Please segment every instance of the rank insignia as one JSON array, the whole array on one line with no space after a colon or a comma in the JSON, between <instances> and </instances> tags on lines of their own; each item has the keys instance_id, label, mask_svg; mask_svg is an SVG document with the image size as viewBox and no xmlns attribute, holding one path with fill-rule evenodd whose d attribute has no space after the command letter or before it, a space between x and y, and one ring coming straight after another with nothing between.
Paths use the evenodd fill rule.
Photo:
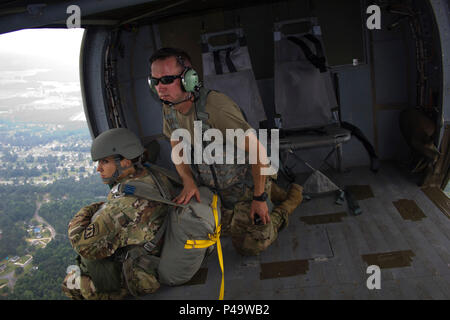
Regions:
<instances>
[{"instance_id":1,"label":"rank insignia","mask_svg":"<svg viewBox=\"0 0 450 320\"><path fill-rule=\"evenodd\" d=\"M93 223L93 224L88 225L87 229L86 227L84 238L85 240L90 238L96 235L98 230L96 224Z\"/></svg>"}]
</instances>

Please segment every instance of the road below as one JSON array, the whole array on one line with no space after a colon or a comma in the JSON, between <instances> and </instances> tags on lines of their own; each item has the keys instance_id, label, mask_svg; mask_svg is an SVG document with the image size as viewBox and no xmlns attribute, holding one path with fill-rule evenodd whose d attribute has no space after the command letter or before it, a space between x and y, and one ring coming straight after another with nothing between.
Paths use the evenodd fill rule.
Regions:
<instances>
[{"instance_id":1,"label":"road below","mask_svg":"<svg viewBox=\"0 0 450 320\"><path fill-rule=\"evenodd\" d=\"M14 271L11 272L3 276L0 276L0 279L8 279L8 285L11 290L14 286L17 280L14 275Z\"/></svg>"},{"instance_id":2,"label":"road below","mask_svg":"<svg viewBox=\"0 0 450 320\"><path fill-rule=\"evenodd\" d=\"M37 220L40 223L44 225L49 229L51 233L51 237L49 238L42 238L38 240L50 240L50 241L55 238L56 234L56 232L54 228L40 216L39 215L38 213L42 204L42 202L36 201L36 209L34 213L33 218ZM0 275L0 279L8 279L8 285L11 289L14 287L15 283L17 280L14 274L14 271L13 271L5 275L1 276ZM47 200L46 196L45 198L44 196L44 201ZM27 263L31 261L31 258Z\"/></svg>"},{"instance_id":3,"label":"road below","mask_svg":"<svg viewBox=\"0 0 450 320\"><path fill-rule=\"evenodd\" d=\"M40 216L38 214L40 208L42 204L41 202L37 201L36 202L36 209L33 218L37 220L40 223L46 225L49 229L51 233L51 239L52 239L56 236L56 232L54 228ZM44 201L47 200L46 196L45 198L44 196Z\"/></svg>"}]
</instances>

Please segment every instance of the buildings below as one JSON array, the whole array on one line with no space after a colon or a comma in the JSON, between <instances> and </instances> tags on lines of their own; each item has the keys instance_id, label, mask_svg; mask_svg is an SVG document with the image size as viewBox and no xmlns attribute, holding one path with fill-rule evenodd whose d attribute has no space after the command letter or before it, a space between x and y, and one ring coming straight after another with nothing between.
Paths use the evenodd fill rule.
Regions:
<instances>
[{"instance_id":1,"label":"buildings below","mask_svg":"<svg viewBox=\"0 0 450 320\"><path fill-rule=\"evenodd\" d=\"M15 126L1 132L4 136L15 137L8 140L7 138L0 141L0 185L21 185L25 184L38 185L45 185L50 184L57 180L70 177L74 177L77 181L81 178L95 173L95 164L92 162L90 154L90 146L92 141L87 131L82 134L77 133L72 136L60 129L56 132L54 126L49 125L29 124L23 124L21 127ZM34 127L33 138L30 140L29 126ZM39 130L35 129L37 125Z\"/></svg>"}]
</instances>

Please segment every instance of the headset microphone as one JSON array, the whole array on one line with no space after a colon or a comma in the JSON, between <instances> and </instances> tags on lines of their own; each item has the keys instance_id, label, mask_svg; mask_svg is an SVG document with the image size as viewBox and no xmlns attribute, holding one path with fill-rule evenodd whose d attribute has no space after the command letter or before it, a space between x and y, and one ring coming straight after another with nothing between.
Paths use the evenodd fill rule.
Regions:
<instances>
[{"instance_id":1,"label":"headset microphone","mask_svg":"<svg viewBox=\"0 0 450 320\"><path fill-rule=\"evenodd\" d=\"M190 100L192 98L192 94L188 94L190 95L185 99L178 102L171 102L166 100L160 99L161 102L169 106L170 107L174 107L174 106Z\"/></svg>"}]
</instances>

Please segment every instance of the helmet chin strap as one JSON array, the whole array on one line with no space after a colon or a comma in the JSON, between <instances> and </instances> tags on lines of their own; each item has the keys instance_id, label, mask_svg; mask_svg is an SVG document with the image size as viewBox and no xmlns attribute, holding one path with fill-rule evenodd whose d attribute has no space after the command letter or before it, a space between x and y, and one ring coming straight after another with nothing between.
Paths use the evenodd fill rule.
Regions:
<instances>
[{"instance_id":1,"label":"helmet chin strap","mask_svg":"<svg viewBox=\"0 0 450 320\"><path fill-rule=\"evenodd\" d=\"M118 178L123 174L124 170L131 168L133 165L126 167L122 167L121 163L119 162L121 161L120 157L116 156L115 155L114 160L116 165L116 169L112 176L108 178L102 178L103 182L107 184L114 184L118 182Z\"/></svg>"}]
</instances>

